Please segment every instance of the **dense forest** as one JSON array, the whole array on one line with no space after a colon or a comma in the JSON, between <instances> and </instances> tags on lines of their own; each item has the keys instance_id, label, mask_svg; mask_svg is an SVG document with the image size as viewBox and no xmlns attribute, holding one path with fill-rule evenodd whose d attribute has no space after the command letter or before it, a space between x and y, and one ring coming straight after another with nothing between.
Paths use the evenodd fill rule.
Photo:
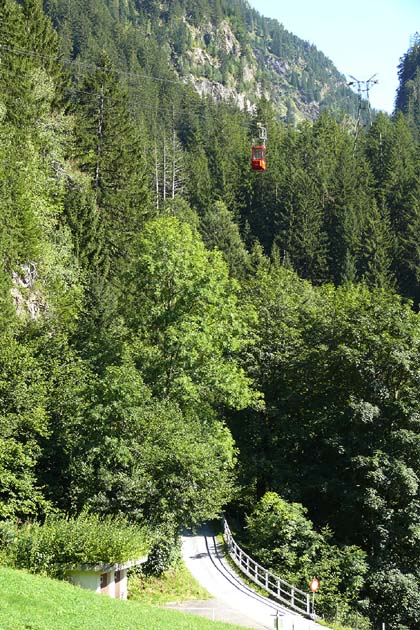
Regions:
<instances>
[{"instance_id":1,"label":"dense forest","mask_svg":"<svg viewBox=\"0 0 420 630\"><path fill-rule=\"evenodd\" d=\"M254 109L201 94L167 59L177 41L182 48L186 23L198 28L208 14L238 33L256 30L247 23L254 14L243 1L143 2L3 0L0 5L0 258L0 518L5 522L45 521L50 515L128 518L155 531L162 558L184 527L194 527L227 511L251 554L305 589L314 570L322 577L321 610L325 616L376 630L384 620L390 630L414 630L420 626L420 318L420 37L401 59L394 115L379 114L357 134L338 98L314 119L294 124L263 94ZM267 173L251 172L250 148L261 120L268 129ZM283 28L258 17L271 45ZM298 42L284 35L276 54ZM182 34L173 34L177 16ZM166 3L173 13L161 16Z\"/></svg>"}]
</instances>

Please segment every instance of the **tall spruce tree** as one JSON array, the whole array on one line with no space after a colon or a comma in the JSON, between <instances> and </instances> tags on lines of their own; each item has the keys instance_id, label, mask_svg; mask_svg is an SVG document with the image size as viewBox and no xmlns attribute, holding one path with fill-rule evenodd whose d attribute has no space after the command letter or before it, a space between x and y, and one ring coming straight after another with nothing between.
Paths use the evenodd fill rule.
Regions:
<instances>
[{"instance_id":1,"label":"tall spruce tree","mask_svg":"<svg viewBox=\"0 0 420 630\"><path fill-rule=\"evenodd\" d=\"M369 212L364 219L360 247L358 251L358 277L370 287L375 287L387 289L395 286L395 278L392 272L392 261L393 241L390 223L388 214L383 215L374 201Z\"/></svg>"},{"instance_id":2,"label":"tall spruce tree","mask_svg":"<svg viewBox=\"0 0 420 630\"><path fill-rule=\"evenodd\" d=\"M286 171L280 197L281 209L279 213L281 217L281 222L277 244L282 255L287 255L293 267L302 277L310 279L317 283L322 282L328 279L328 249L327 234L325 230L325 217L321 194L320 181L316 172L317 166L315 162L316 157L313 152L312 137L312 127L308 124L302 127L299 134L292 135L288 144L289 152L286 156Z\"/></svg>"},{"instance_id":3,"label":"tall spruce tree","mask_svg":"<svg viewBox=\"0 0 420 630\"><path fill-rule=\"evenodd\" d=\"M400 112L395 121L393 127L392 146L390 154L389 177L385 185L387 203L389 210L391 222L395 237L395 246L393 266L398 284L399 291L405 296L418 301L420 297L420 288L418 283L420 275L418 242L420 241L420 225L419 218L420 206L419 201L420 179L420 165L417 148L410 131L407 119Z\"/></svg>"},{"instance_id":4,"label":"tall spruce tree","mask_svg":"<svg viewBox=\"0 0 420 630\"><path fill-rule=\"evenodd\" d=\"M206 247L210 249L216 248L221 251L232 275L237 278L243 277L249 269L250 262L248 253L245 247L237 225L234 221L232 214L227 208L223 202L218 201L214 203L213 207L205 213L200 222L200 230Z\"/></svg>"},{"instance_id":5,"label":"tall spruce tree","mask_svg":"<svg viewBox=\"0 0 420 630\"><path fill-rule=\"evenodd\" d=\"M395 104L395 111L404 113L407 117L410 128L416 140L420 141L420 35L416 33L413 44L401 59L398 69L399 84Z\"/></svg>"},{"instance_id":6,"label":"tall spruce tree","mask_svg":"<svg viewBox=\"0 0 420 630\"><path fill-rule=\"evenodd\" d=\"M116 261L122 261L127 255L137 234L151 210L150 183L146 153L147 141L141 134L140 122L132 120L129 110L127 92L121 84L106 54L100 57L98 68L85 77L80 86L80 98L77 105L74 150L74 154L81 169L90 176L91 186L100 217L104 242L102 248L108 260L109 269L112 269Z\"/></svg>"}]
</instances>

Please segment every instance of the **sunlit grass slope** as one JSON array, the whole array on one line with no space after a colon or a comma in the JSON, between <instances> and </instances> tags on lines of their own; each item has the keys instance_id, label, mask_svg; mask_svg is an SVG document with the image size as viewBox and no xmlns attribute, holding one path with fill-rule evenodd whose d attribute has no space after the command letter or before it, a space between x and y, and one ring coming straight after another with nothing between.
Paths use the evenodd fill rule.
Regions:
<instances>
[{"instance_id":1,"label":"sunlit grass slope","mask_svg":"<svg viewBox=\"0 0 420 630\"><path fill-rule=\"evenodd\" d=\"M6 568L0 568L0 630L101 630L105 627L110 627L116 630L239 630L238 626L214 622L189 614L159 609L137 602L115 600L86 591L63 582Z\"/></svg>"}]
</instances>

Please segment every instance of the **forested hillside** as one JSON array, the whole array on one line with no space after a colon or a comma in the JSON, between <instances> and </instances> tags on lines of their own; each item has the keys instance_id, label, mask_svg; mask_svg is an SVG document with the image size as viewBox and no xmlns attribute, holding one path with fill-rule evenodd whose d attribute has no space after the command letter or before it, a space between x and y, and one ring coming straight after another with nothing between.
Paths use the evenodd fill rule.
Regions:
<instances>
[{"instance_id":1,"label":"forested hillside","mask_svg":"<svg viewBox=\"0 0 420 630\"><path fill-rule=\"evenodd\" d=\"M313 45L289 32L278 21L266 18L253 9L243 0L183 0L156 2L101 0L78 1L46 0L43 4L61 35L61 49L66 57L86 61L105 48L116 67L123 71L138 72L181 80L190 84L201 94L211 95L218 100L229 100L243 108L254 108L262 96L272 101L280 117L290 123L303 119L314 119L322 109L333 109L338 116L346 112L355 118L358 106L357 97L347 86L345 77L339 73L331 61ZM144 96L147 92L147 82L141 89Z\"/></svg>"},{"instance_id":2,"label":"forested hillside","mask_svg":"<svg viewBox=\"0 0 420 630\"><path fill-rule=\"evenodd\" d=\"M381 114L355 137L343 115L327 111L294 127L284 123L269 100L261 97L254 116L231 102L218 101L183 82L166 62L174 40L164 40L162 5L154 2L101 3L45 2L46 14L40 0L4 0L0 6L0 258L0 519L17 522L93 512L103 518L118 514L153 530L160 560L175 542L182 527L197 525L228 510L237 523L246 525L242 539L256 557L305 588L314 570L322 577L321 612L375 630L383 620L391 630L416 629L420 623L420 450L419 351L420 337L420 169L418 101L418 38L401 61L397 109L392 117ZM253 173L250 168L250 145L261 120L268 128L267 173ZM219 2L221 19L246 25L246 4ZM207 4L170 4L198 29ZM1 550L8 541L0 526Z\"/></svg>"}]
</instances>

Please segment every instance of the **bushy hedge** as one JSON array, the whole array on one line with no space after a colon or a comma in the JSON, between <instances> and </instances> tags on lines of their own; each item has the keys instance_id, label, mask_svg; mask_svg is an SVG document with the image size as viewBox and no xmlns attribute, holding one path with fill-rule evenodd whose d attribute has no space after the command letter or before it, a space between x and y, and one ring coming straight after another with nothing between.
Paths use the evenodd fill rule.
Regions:
<instances>
[{"instance_id":1,"label":"bushy hedge","mask_svg":"<svg viewBox=\"0 0 420 630\"><path fill-rule=\"evenodd\" d=\"M59 516L50 517L43 523L30 523L20 526L9 521L0 523L0 559L1 563L18 568L25 568L32 572L44 574L54 577L63 577L67 570L83 564L121 563L138 558L148 552L149 536L146 530L130 523L122 517L103 517L87 514L74 518Z\"/></svg>"}]
</instances>

